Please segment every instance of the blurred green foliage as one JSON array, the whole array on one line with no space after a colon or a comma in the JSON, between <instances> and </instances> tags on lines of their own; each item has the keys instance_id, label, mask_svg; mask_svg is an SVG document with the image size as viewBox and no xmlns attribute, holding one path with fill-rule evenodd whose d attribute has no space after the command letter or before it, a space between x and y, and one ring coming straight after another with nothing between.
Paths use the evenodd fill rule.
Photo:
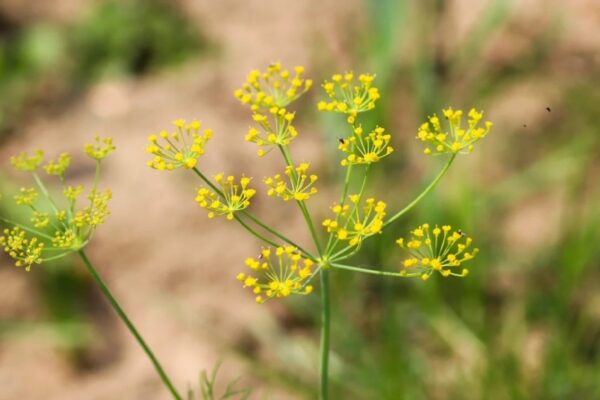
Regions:
<instances>
[{"instance_id":1,"label":"blurred green foliage","mask_svg":"<svg viewBox=\"0 0 600 400\"><path fill-rule=\"evenodd\" d=\"M23 110L49 103L85 88L89 84L102 79L144 74L177 64L202 51L206 43L197 28L188 20L178 8L163 0L105 0L93 4L77 22L70 24L39 22L27 24L17 24L0 17L0 89L3 94L0 104L0 136L9 131L17 124Z\"/></svg>"}]
</instances>

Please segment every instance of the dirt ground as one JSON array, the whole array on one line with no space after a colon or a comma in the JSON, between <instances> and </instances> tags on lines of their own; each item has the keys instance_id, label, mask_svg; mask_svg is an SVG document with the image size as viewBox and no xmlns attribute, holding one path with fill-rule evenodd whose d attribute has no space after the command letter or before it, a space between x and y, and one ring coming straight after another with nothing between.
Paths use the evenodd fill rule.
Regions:
<instances>
[{"instance_id":1,"label":"dirt ground","mask_svg":"<svg viewBox=\"0 0 600 400\"><path fill-rule=\"evenodd\" d=\"M146 167L145 137L167 127L174 118L198 118L216 133L199 165L207 173L228 172L253 176L257 180L280 169L279 160L270 156L256 163L255 146L242 141L249 124L249 113L231 96L233 91L244 79L247 71L279 59L287 65L305 64L310 74L311 65L336 60L332 70L347 67L350 59L344 48L348 26L364 20L358 1L315 0L282 2L274 0L246 1L223 0L219 1L184 1L182 5L216 47L209 55L172 70L139 80L106 82L93 87L60 114L36 115L24 121L18 133L0 150L1 167L6 168L8 156L22 150L45 149L50 157L67 150L75 156L73 168L80 179L90 182L92 171L80 150L95 134L112 135L119 150L107 160L101 184L113 189L112 214L88 249L93 261L179 387L196 384L199 370L212 368L223 359L222 382L239 377L261 388L260 380L243 359L230 351L250 336L258 339L258 355L266 360L283 354L306 366L302 378L315 379L317 342L312 336L296 338L292 351L283 344L283 332L276 319L277 306L257 306L233 277L243 266L244 258L257 252L259 244L238 227L223 220L208 220L192 199L199 182L185 172L159 173ZM42 330L0 344L0 400L167 399L168 395L160 384L149 361L109 309L98 313L95 333L107 360L86 373L76 369ZM31 275L7 265L0 266L0 317L36 320L42 318ZM271 210L268 199L260 199L254 205L256 212L303 242L300 217L283 207ZM317 169L323 153L315 126L300 126L302 135L295 150L297 160L311 160ZM569 33L572 38L581 37L581 46L598 46L583 33L592 22L585 20ZM81 10L71 0L52 17L65 18ZM296 399L280 388L259 392L273 399ZM589 3L577 1L573 8L585 8Z\"/></svg>"}]
</instances>

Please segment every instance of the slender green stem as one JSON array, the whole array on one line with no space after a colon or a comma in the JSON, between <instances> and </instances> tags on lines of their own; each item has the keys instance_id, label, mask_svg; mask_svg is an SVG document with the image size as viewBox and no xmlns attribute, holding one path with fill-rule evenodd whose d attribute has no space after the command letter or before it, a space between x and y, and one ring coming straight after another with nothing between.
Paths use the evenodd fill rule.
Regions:
<instances>
[{"instance_id":1,"label":"slender green stem","mask_svg":"<svg viewBox=\"0 0 600 400\"><path fill-rule=\"evenodd\" d=\"M414 200L401 210L394 215L387 221L384 223L383 228L392 223L414 207L423 198L432 190L446 173L453 162L456 156L454 153L436 177Z\"/></svg>"},{"instance_id":2,"label":"slender green stem","mask_svg":"<svg viewBox=\"0 0 600 400\"><path fill-rule=\"evenodd\" d=\"M329 270L321 270L321 299L322 303L321 312L321 332L320 355L320 392L319 400L328 400L328 383L329 377L328 373L329 361L330 333L330 321L331 317L330 308L330 291Z\"/></svg>"},{"instance_id":3,"label":"slender green stem","mask_svg":"<svg viewBox=\"0 0 600 400\"><path fill-rule=\"evenodd\" d=\"M247 225L243 220L236 215L234 213L234 217L238 223L240 223L246 230L259 239L272 246L276 247L280 246L278 244L266 238Z\"/></svg>"},{"instance_id":4,"label":"slender green stem","mask_svg":"<svg viewBox=\"0 0 600 400\"><path fill-rule=\"evenodd\" d=\"M334 268L335 268L357 272L384 276L405 277L399 273L379 270L356 267L347 265L335 263L329 263Z\"/></svg>"},{"instance_id":5,"label":"slender green stem","mask_svg":"<svg viewBox=\"0 0 600 400\"><path fill-rule=\"evenodd\" d=\"M39 176L36 172L33 172L32 174L35 181L42 193L48 200L54 211L54 212L58 213L58 209L53 199L50 195L48 191Z\"/></svg>"},{"instance_id":6,"label":"slender green stem","mask_svg":"<svg viewBox=\"0 0 600 400\"><path fill-rule=\"evenodd\" d=\"M37 230L13 221L2 217L0 217L0 221L2 221L8 224L13 225L24 230L36 235L43 237L49 240L50 240L54 239L52 237L42 232Z\"/></svg>"},{"instance_id":7,"label":"slender green stem","mask_svg":"<svg viewBox=\"0 0 600 400\"><path fill-rule=\"evenodd\" d=\"M349 164L347 168L343 187L342 192L339 203L343 206L344 202L346 201L346 197L348 193L350 184L351 176L353 168L353 164ZM326 253L329 253L331 250L331 246L334 239L334 232L331 232L329 236L328 242L326 248ZM338 221L339 217L340 216L336 217L336 221Z\"/></svg>"},{"instance_id":8,"label":"slender green stem","mask_svg":"<svg viewBox=\"0 0 600 400\"><path fill-rule=\"evenodd\" d=\"M82 249L78 253L88 270L99 286L101 290L110 303L113 308L130 331L151 361L163 382L170 392L173 398L177 400L183 400L182 396L180 395L163 369L160 363L133 324L129 319L100 276Z\"/></svg>"},{"instance_id":9,"label":"slender green stem","mask_svg":"<svg viewBox=\"0 0 600 400\"><path fill-rule=\"evenodd\" d=\"M256 217L246 210L239 211L239 213L248 218L261 227L285 242L295 247L305 255L313 260L315 258L312 255L300 246L290 239L275 229L269 226ZM223 192L216 186L200 171L194 167L193 170L204 182L222 198L224 198ZM241 219L236 218L237 221L241 223ZM246 224L246 230L248 227ZM262 237L258 237L262 239L263 241ZM266 241L272 243L274 242Z\"/></svg>"},{"instance_id":10,"label":"slender green stem","mask_svg":"<svg viewBox=\"0 0 600 400\"><path fill-rule=\"evenodd\" d=\"M311 236L316 248L320 257L323 254L320 242L317 235L312 219L304 201L302 200L296 200L302 213L306 223L309 229ZM279 145L279 148L283 156L287 166L290 167L294 180L298 178L290 155L287 146Z\"/></svg>"}]
</instances>

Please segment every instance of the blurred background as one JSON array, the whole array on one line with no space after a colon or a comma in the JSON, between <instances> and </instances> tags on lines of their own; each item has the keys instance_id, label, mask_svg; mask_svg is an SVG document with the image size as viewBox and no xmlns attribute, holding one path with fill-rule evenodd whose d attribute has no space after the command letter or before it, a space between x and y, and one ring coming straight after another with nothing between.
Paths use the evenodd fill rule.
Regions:
<instances>
[{"instance_id":1,"label":"blurred background","mask_svg":"<svg viewBox=\"0 0 600 400\"><path fill-rule=\"evenodd\" d=\"M598 184L600 140L600 3L594 0L448 1L346 0L294 1L90 0L0 1L0 7L0 190L8 194L28 181L10 169L9 156L23 150L45 149L49 158L68 150L75 156L69 179L89 183L94 170L80 150L96 134L114 136L118 151L107 160L102 184L113 189L112 215L88 249L92 259L179 387L197 389L201 370L211 370L221 361L217 387L240 377L240 386L255 387L252 399L315 399L318 367L318 295L258 305L234 278L247 256L257 254L260 245L236 225L207 218L192 200L199 181L186 172L159 173L146 167L145 137L167 127L176 118L198 118L217 132L199 166L207 174L226 172L254 176L256 182L283 169L275 153L257 162L255 145L243 141L251 115L232 95L249 71L279 60L288 68L301 63L316 82L343 70L375 73L383 97L364 123L382 125L393 134L394 155L376 166L370 193L397 209L412 199L443 165L443 159L425 157L414 137L423 118L447 106L483 109L496 126L469 157L460 157L434 193L377 240L372 239L355 262L395 269L402 258L393 241L421 222L455 224L474 237L481 250L467 279L393 280L333 271L332 399L600 399L600 188ZM23 271L2 255L0 262L0 399L169 399L149 363L76 258ZM322 95L318 84L296 104L300 136L292 143L295 160L310 162L320 175L319 192L308 206L319 221L329 214L329 204L338 196L340 173L336 141L347 132L342 116L318 115L315 104ZM255 212L302 243L311 244L297 209L264 196L264 187L253 206ZM0 213L16 213L8 201L2 201Z\"/></svg>"}]
</instances>

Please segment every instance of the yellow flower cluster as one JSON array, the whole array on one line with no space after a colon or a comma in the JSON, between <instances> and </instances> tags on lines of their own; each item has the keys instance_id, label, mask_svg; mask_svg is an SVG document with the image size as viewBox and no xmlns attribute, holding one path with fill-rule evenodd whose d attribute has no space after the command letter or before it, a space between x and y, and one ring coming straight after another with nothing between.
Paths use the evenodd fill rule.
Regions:
<instances>
[{"instance_id":1,"label":"yellow flower cluster","mask_svg":"<svg viewBox=\"0 0 600 400\"><path fill-rule=\"evenodd\" d=\"M107 156L117 148L114 145L111 137L103 137L105 138L95 137L95 143L89 144L84 145L84 150L87 155L96 161L100 161L107 157Z\"/></svg>"},{"instance_id":2,"label":"yellow flower cluster","mask_svg":"<svg viewBox=\"0 0 600 400\"><path fill-rule=\"evenodd\" d=\"M349 200L350 204L334 205L331 210L336 214L336 219L327 219L323 221L323 225L327 230L328 233L335 233L338 240L344 241L348 241L350 246L355 246L360 244L364 238L368 237L377 233L381 233L384 221L386 205L383 201L377 201L373 198L369 198L365 200L364 205L361 205L361 199L359 195L350 195Z\"/></svg>"},{"instance_id":3,"label":"yellow flower cluster","mask_svg":"<svg viewBox=\"0 0 600 400\"><path fill-rule=\"evenodd\" d=\"M161 170L172 170L182 167L191 169L196 166L198 158L204 154L204 149L206 144L213 135L212 129L205 129L200 133L201 121L193 121L188 124L185 120L179 119L173 122L177 130L170 133L165 130L161 131L158 135L150 135L148 139L150 143L146 149L148 153L154 155L154 158L148 162L148 166L154 169ZM163 144L159 143L162 140Z\"/></svg>"},{"instance_id":4,"label":"yellow flower cluster","mask_svg":"<svg viewBox=\"0 0 600 400\"><path fill-rule=\"evenodd\" d=\"M269 151L272 146L287 146L298 134L296 129L292 124L295 116L293 112L288 112L285 108L281 108L277 106L272 106L264 113L254 113L253 119L259 126L261 131L254 127L250 128L245 137L245 141L256 143L259 147L258 154L261 158Z\"/></svg>"},{"instance_id":5,"label":"yellow flower cluster","mask_svg":"<svg viewBox=\"0 0 600 400\"><path fill-rule=\"evenodd\" d=\"M43 161L44 153L40 150L36 150L34 154L30 156L26 153L22 152L17 156L12 156L10 159L11 163L17 171L30 172L36 171L39 166Z\"/></svg>"},{"instance_id":6,"label":"yellow flower cluster","mask_svg":"<svg viewBox=\"0 0 600 400\"><path fill-rule=\"evenodd\" d=\"M340 162L342 166L358 164L370 164L378 161L382 158L392 153L393 149L389 144L391 139L391 135L385 133L384 127L377 127L367 135L364 135L362 127L358 126L353 128L353 135L345 139L341 139L338 148L349 155Z\"/></svg>"},{"instance_id":7,"label":"yellow flower cluster","mask_svg":"<svg viewBox=\"0 0 600 400\"><path fill-rule=\"evenodd\" d=\"M235 182L234 176L229 176L225 177L221 173L213 177L220 187L220 191L216 192L208 188L202 187L197 191L196 201L202 207L209 210L208 217L212 218L216 215L226 215L227 220L233 220L235 212L245 209L250 205L250 199L255 195L256 191L248 186L251 180L249 177L241 177L239 184Z\"/></svg>"},{"instance_id":8,"label":"yellow flower cluster","mask_svg":"<svg viewBox=\"0 0 600 400\"><path fill-rule=\"evenodd\" d=\"M483 116L483 111L479 112L473 108L468 112L468 127L462 127L463 110L453 110L451 107L443 110L443 116L448 122L448 130L443 129L440 120L436 114L429 117L429 121L422 124L419 129L416 137L430 146L425 148L424 153L428 155L432 154L457 153L468 153L472 151L474 143L485 137L489 132L493 125L491 121L486 121L483 127L478 126Z\"/></svg>"},{"instance_id":9,"label":"yellow flower cluster","mask_svg":"<svg viewBox=\"0 0 600 400\"><path fill-rule=\"evenodd\" d=\"M19 193L14 196L15 204L27 207L31 213L29 219L31 226L27 227L14 223L6 218L1 219L6 222L15 226L11 229L6 229L0 239L0 245L15 261L15 265L29 270L33 264L39 264L44 261L61 258L84 247L89 241L98 226L103 223L109 214L108 205L111 195L110 190L98 191L95 183L88 196L89 204L82 209L78 209L77 200L83 191L83 186L66 186L63 180L64 175L70 164L71 158L68 153L62 153L55 161L51 161L43 167L49 175L60 176L63 187L63 194L66 199L66 206L60 210L58 205L65 202L56 202L37 175L33 175L40 188L40 192L33 188L21 188ZM113 150L112 140L97 138L96 145L86 145L84 151L98 162L96 168L99 173L100 161ZM23 153L11 159L13 164L17 169L34 173L42 161L43 153L39 150L32 158ZM37 204L38 200L48 202L52 212L41 211Z\"/></svg>"},{"instance_id":10,"label":"yellow flower cluster","mask_svg":"<svg viewBox=\"0 0 600 400\"><path fill-rule=\"evenodd\" d=\"M70 155L67 153L61 153L56 161L50 161L43 167L48 175L54 175L63 178L66 171L70 165L71 159Z\"/></svg>"},{"instance_id":11,"label":"yellow flower cluster","mask_svg":"<svg viewBox=\"0 0 600 400\"><path fill-rule=\"evenodd\" d=\"M453 231L450 225L445 225L440 228L436 225L432 230L428 224L423 224L411 232L411 236L406 242L402 237L396 241L401 248L407 249L411 256L403 261L401 272L403 276L410 277L419 276L425 281L436 271L445 277L452 276L463 277L468 274L468 269L460 268L461 264L474 258L479 251L476 247L471 251L467 251L472 243L472 239L459 230Z\"/></svg>"},{"instance_id":12,"label":"yellow flower cluster","mask_svg":"<svg viewBox=\"0 0 600 400\"><path fill-rule=\"evenodd\" d=\"M375 103L380 97L378 89L372 86L375 76L368 74L360 74L358 78L358 82L355 82L355 76L351 71L344 74L336 74L332 76L331 81L325 81L322 86L331 101L320 101L318 104L319 111L339 112L349 114L348 122L353 124L357 113L370 110L375 107Z\"/></svg>"},{"instance_id":13,"label":"yellow flower cluster","mask_svg":"<svg viewBox=\"0 0 600 400\"><path fill-rule=\"evenodd\" d=\"M246 259L245 265L253 271L249 274L242 272L237 275L237 279L242 282L244 287L252 288L257 303L264 303L267 299L287 297L293 294L306 295L312 293L313 287L307 284L308 280L313 273L313 262L301 256L297 249L291 246L277 247L274 251L270 248L263 249L259 257L255 258L250 257Z\"/></svg>"},{"instance_id":14,"label":"yellow flower cluster","mask_svg":"<svg viewBox=\"0 0 600 400\"><path fill-rule=\"evenodd\" d=\"M300 201L308 200L311 196L317 193L317 189L313 185L318 179L317 175L312 174L308 175L309 163L301 163L298 167L287 166L285 172L288 182L284 182L280 174L270 177L264 179L264 183L270 187L267 193L270 196L276 196L281 198L285 201L293 200Z\"/></svg>"},{"instance_id":15,"label":"yellow flower cluster","mask_svg":"<svg viewBox=\"0 0 600 400\"><path fill-rule=\"evenodd\" d=\"M250 105L253 112L270 108L274 106L280 108L285 107L309 90L312 85L312 80L303 78L304 72L304 67L298 65L294 69L294 73L282 68L281 64L278 62L270 65L265 73L254 69L248 74L246 83L244 83L242 88L235 91L234 95L244 104Z\"/></svg>"},{"instance_id":16,"label":"yellow flower cluster","mask_svg":"<svg viewBox=\"0 0 600 400\"><path fill-rule=\"evenodd\" d=\"M29 238L24 230L18 227L14 227L11 229L5 229L0 237L0 246L9 256L15 260L15 265L18 267L24 267L28 272L33 264L41 264L43 260L42 255L45 245L36 237Z\"/></svg>"}]
</instances>

